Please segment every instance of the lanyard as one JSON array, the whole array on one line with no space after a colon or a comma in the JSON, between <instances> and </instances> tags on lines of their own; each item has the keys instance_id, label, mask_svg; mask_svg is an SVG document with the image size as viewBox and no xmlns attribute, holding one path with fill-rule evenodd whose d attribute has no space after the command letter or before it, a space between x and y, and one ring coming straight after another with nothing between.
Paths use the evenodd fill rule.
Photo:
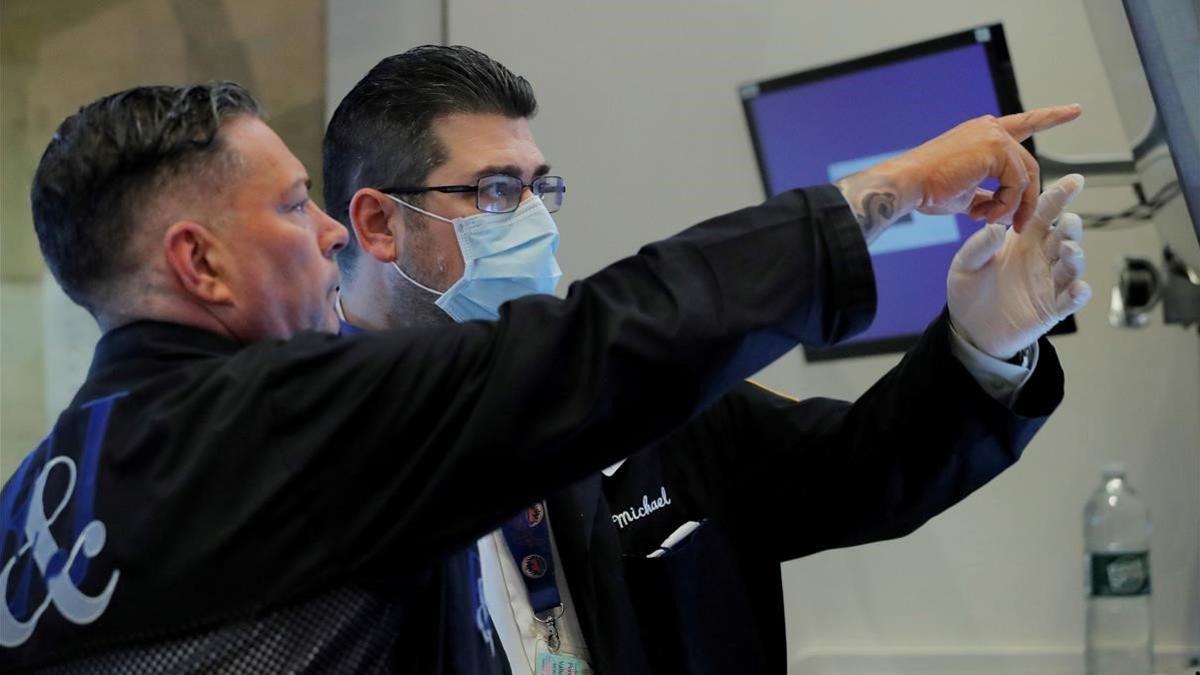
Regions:
<instances>
[{"instance_id":1,"label":"lanyard","mask_svg":"<svg viewBox=\"0 0 1200 675\"><path fill-rule=\"evenodd\" d=\"M562 614L563 607L557 587L554 562L545 505L539 502L515 514L503 524L501 529L511 554L527 591L535 619L546 626L549 634L548 645L552 650L557 650L560 643L556 621Z\"/></svg>"}]
</instances>

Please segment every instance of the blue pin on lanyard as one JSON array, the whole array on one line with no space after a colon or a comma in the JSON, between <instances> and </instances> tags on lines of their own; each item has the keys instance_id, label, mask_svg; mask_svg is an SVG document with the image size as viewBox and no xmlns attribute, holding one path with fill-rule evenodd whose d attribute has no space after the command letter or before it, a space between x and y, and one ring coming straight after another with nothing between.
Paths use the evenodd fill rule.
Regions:
<instances>
[{"instance_id":1,"label":"blue pin on lanyard","mask_svg":"<svg viewBox=\"0 0 1200 675\"><path fill-rule=\"evenodd\" d=\"M546 626L548 634L548 646L553 652L558 650L560 642L556 620L562 616L563 607L556 583L555 567L544 503L539 502L519 512L502 525L502 531L512 556L526 588L536 620Z\"/></svg>"}]
</instances>

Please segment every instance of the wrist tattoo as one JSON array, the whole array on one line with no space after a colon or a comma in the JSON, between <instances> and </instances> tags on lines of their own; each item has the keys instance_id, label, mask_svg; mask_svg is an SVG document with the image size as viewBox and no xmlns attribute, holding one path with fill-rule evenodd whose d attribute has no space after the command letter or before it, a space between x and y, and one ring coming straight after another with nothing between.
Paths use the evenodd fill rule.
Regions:
<instances>
[{"instance_id":1,"label":"wrist tattoo","mask_svg":"<svg viewBox=\"0 0 1200 675\"><path fill-rule=\"evenodd\" d=\"M868 173L857 173L835 182L846 199L861 228L865 239L868 244L875 240L887 227L897 220L900 201L899 191L894 182L889 178Z\"/></svg>"}]
</instances>

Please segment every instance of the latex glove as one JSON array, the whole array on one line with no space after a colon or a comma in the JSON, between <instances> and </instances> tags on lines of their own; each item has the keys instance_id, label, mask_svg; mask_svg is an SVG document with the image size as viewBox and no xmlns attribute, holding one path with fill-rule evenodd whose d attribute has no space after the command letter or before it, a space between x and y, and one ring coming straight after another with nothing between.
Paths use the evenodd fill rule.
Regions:
<instances>
[{"instance_id":1,"label":"latex glove","mask_svg":"<svg viewBox=\"0 0 1200 675\"><path fill-rule=\"evenodd\" d=\"M947 295L951 320L962 335L984 353L1007 360L1037 340L1061 320L1085 306L1092 296L1090 286L1079 278L1084 270L1085 259L1081 245L1082 223L1077 215L1062 212L1083 187L1085 179L1077 173L1059 179L1039 197L1034 214L1020 233L997 223L990 224L970 237L955 255L947 280Z\"/></svg>"}]
</instances>

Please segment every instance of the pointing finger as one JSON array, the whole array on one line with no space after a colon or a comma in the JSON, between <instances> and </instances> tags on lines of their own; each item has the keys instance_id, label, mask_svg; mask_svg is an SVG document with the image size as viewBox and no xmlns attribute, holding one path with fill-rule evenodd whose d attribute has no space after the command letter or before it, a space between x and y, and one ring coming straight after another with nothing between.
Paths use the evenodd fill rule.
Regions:
<instances>
[{"instance_id":1,"label":"pointing finger","mask_svg":"<svg viewBox=\"0 0 1200 675\"><path fill-rule=\"evenodd\" d=\"M1074 120L1080 116L1082 111L1078 103L1062 106L1055 106L1036 109L1021 113L999 117L998 122L1016 141L1022 141L1039 132L1047 130Z\"/></svg>"}]
</instances>

